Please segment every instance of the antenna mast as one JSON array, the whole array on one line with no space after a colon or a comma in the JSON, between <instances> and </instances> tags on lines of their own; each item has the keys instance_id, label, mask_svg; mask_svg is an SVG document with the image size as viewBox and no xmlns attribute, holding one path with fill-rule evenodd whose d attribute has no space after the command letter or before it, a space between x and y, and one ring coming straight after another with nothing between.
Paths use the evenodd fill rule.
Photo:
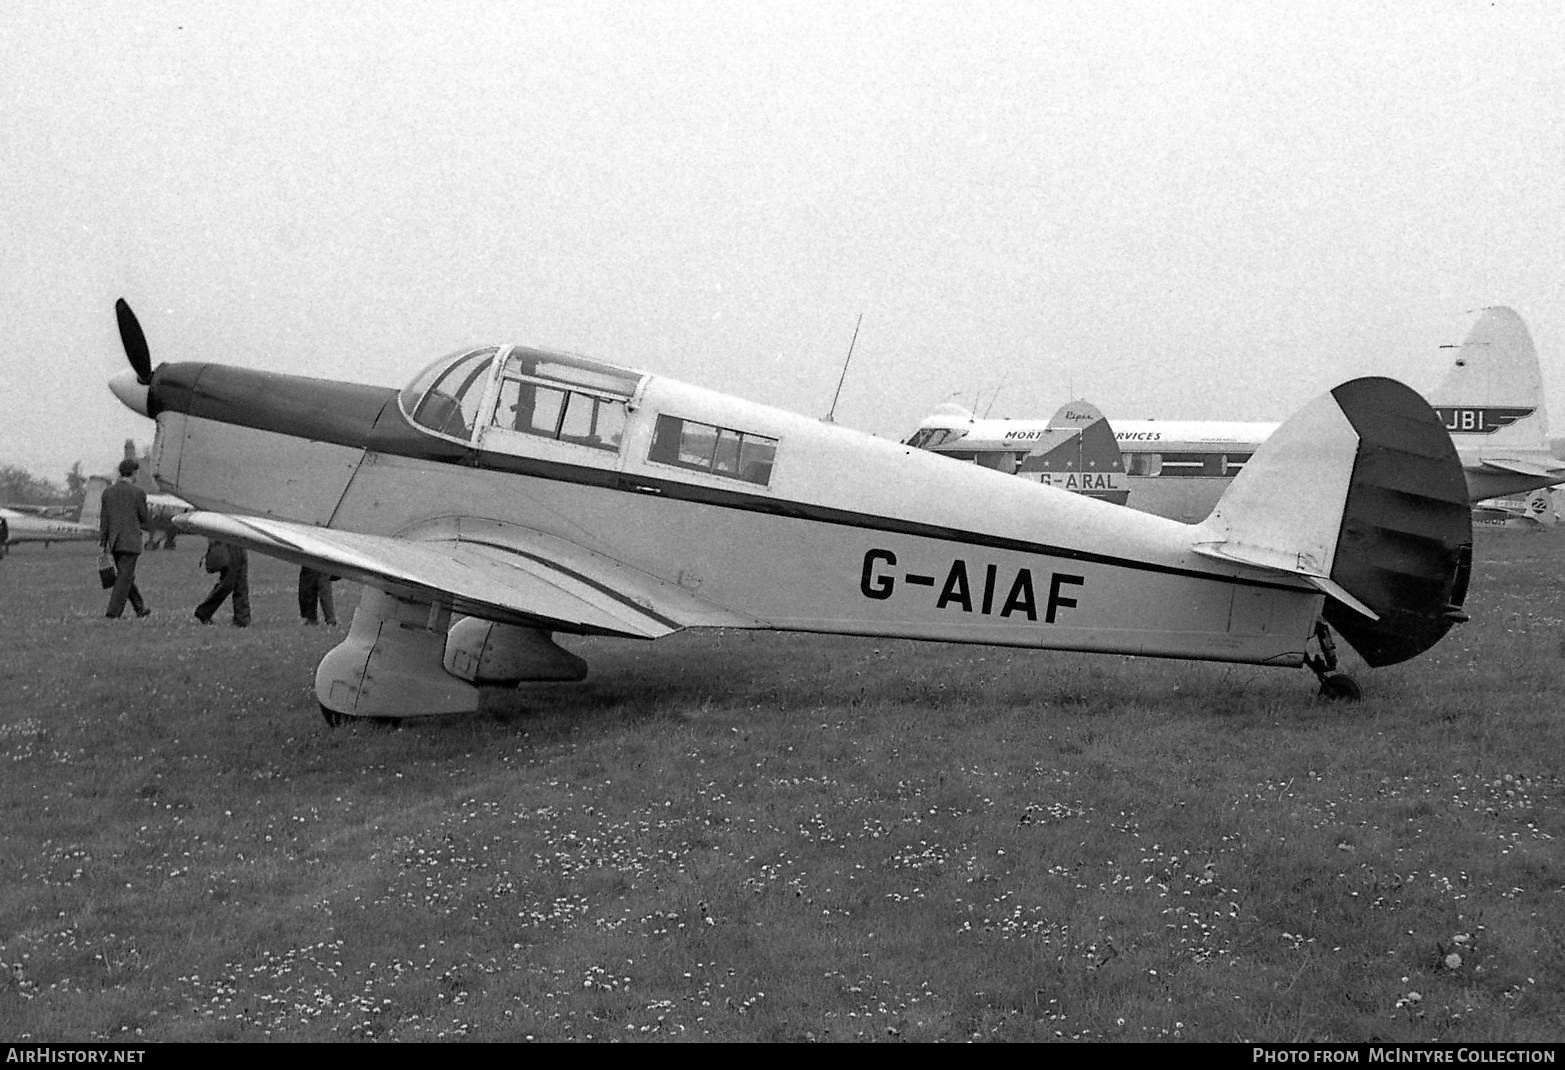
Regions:
<instances>
[{"instance_id":1,"label":"antenna mast","mask_svg":"<svg viewBox=\"0 0 1565 1070\"><path fill-rule=\"evenodd\" d=\"M845 378L862 321L863 313L861 312L858 318L844 365L829 411L824 419L825 423L834 423L834 412Z\"/></svg>"},{"instance_id":2,"label":"antenna mast","mask_svg":"<svg viewBox=\"0 0 1565 1070\"><path fill-rule=\"evenodd\" d=\"M984 410L982 414L983 418L987 419L989 414L997 400L999 394L1005 386L1010 374L1010 368L1007 367L991 396L988 406ZM975 393L975 407L979 398Z\"/></svg>"}]
</instances>

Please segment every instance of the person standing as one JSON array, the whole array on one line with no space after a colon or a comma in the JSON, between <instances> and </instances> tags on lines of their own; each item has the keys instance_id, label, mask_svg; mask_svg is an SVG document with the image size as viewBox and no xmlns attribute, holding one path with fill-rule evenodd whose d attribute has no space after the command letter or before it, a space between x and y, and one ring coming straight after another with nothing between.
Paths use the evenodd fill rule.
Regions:
<instances>
[{"instance_id":1,"label":"person standing","mask_svg":"<svg viewBox=\"0 0 1565 1070\"><path fill-rule=\"evenodd\" d=\"M332 587L333 577L323 572L303 566L299 574L298 595L300 614L306 626L317 625L317 604L319 608L320 617L329 628L337 625Z\"/></svg>"},{"instance_id":2,"label":"person standing","mask_svg":"<svg viewBox=\"0 0 1565 1070\"><path fill-rule=\"evenodd\" d=\"M213 616L227 597L232 596L233 626L246 628L251 622L248 586L247 552L240 545L211 540L202 559L203 567L209 572L217 572L220 576L208 596L195 609L194 618L203 625L211 624Z\"/></svg>"},{"instance_id":3,"label":"person standing","mask_svg":"<svg viewBox=\"0 0 1565 1070\"><path fill-rule=\"evenodd\" d=\"M113 557L116 575L105 617L112 619L121 618L127 599L139 619L151 614L135 583L135 571L143 545L143 529L151 522L146 493L132 481L139 466L136 460L127 457L118 466L119 480L103 491L99 522L101 548Z\"/></svg>"}]
</instances>

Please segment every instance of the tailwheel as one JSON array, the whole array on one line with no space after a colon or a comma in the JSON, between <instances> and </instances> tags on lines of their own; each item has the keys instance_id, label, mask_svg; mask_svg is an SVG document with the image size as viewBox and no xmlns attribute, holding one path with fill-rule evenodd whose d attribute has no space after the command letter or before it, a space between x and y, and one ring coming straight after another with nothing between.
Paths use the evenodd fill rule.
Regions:
<instances>
[{"instance_id":1,"label":"tailwheel","mask_svg":"<svg viewBox=\"0 0 1565 1070\"><path fill-rule=\"evenodd\" d=\"M1320 686L1320 696L1330 701L1358 702L1361 697L1360 687L1353 678L1343 673L1337 672L1338 662L1335 645L1328 627L1323 620L1316 620L1314 638L1320 653L1305 655L1305 663L1317 676Z\"/></svg>"},{"instance_id":2,"label":"tailwheel","mask_svg":"<svg viewBox=\"0 0 1565 1070\"><path fill-rule=\"evenodd\" d=\"M1358 702L1361 697L1360 687L1352 677L1341 673L1331 673L1321 678L1320 695L1328 701Z\"/></svg>"}]
</instances>

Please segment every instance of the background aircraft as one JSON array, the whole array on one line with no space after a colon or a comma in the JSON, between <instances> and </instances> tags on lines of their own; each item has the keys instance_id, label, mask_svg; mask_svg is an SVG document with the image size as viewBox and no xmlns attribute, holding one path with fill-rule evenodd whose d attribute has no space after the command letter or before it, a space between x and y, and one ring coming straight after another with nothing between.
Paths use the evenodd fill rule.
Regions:
<instances>
[{"instance_id":1,"label":"background aircraft","mask_svg":"<svg viewBox=\"0 0 1565 1070\"><path fill-rule=\"evenodd\" d=\"M1520 496L1491 499L1480 503L1473 509L1473 519L1475 526L1541 531L1553 528L1559 521L1552 488L1541 488Z\"/></svg>"},{"instance_id":2,"label":"background aircraft","mask_svg":"<svg viewBox=\"0 0 1565 1070\"><path fill-rule=\"evenodd\" d=\"M1522 495L1531 490L1565 482L1565 464L1551 452L1538 356L1523 320L1508 307L1485 309L1458 350L1441 384L1428 395L1452 437L1462 461L1471 501ZM1192 524L1205 518L1257 448L1279 427L1276 423L1172 420L1114 420L1113 428L1124 457L1130 507ZM944 406L922 422L908 442L942 453L1000 469L1020 467L1031 437L1043 428L1039 421L978 419L954 406Z\"/></svg>"},{"instance_id":3,"label":"background aircraft","mask_svg":"<svg viewBox=\"0 0 1565 1070\"><path fill-rule=\"evenodd\" d=\"M366 584L347 637L317 667L315 692L327 721L474 711L480 685L583 678L586 664L554 643L552 632L652 639L686 627L728 627L932 639L1312 668L1328 696L1357 696L1357 684L1336 670L1329 623L1372 667L1416 657L1461 618L1472 532L1460 466L1438 417L1415 393L1390 379L1356 379L1317 399L1281 428L1232 487L1209 522L1194 528L639 371L520 346L488 346L439 359L399 390L196 363L161 364L154 372L141 327L123 300L116 309L130 368L109 382L124 404L158 421L151 460L158 483L198 506L179 526Z\"/></svg>"},{"instance_id":4,"label":"background aircraft","mask_svg":"<svg viewBox=\"0 0 1565 1070\"><path fill-rule=\"evenodd\" d=\"M98 522L102 492L106 484L101 478L88 479L79 518L76 522L53 514L53 510L34 511L25 507L0 507L0 556L4 556L10 546L26 542L41 542L46 546L53 542L96 540L99 536Z\"/></svg>"},{"instance_id":5,"label":"background aircraft","mask_svg":"<svg viewBox=\"0 0 1565 1070\"><path fill-rule=\"evenodd\" d=\"M16 513L43 518L64 519L68 520L80 512L79 508L75 508L68 505L43 505L19 503L8 503L0 507L11 513Z\"/></svg>"},{"instance_id":6,"label":"background aircraft","mask_svg":"<svg viewBox=\"0 0 1565 1070\"><path fill-rule=\"evenodd\" d=\"M1005 449L968 448L969 444L962 431L939 428L923 428L907 440L907 445L933 450L950 438L952 448L937 450L947 456L968 461L1009 474L1013 473L1037 482L1123 505L1129 493L1121 451L1111 426L1096 407L1081 399L1062 405L1043 428L1017 431ZM966 410L954 405L948 411L960 421L969 418Z\"/></svg>"}]
</instances>

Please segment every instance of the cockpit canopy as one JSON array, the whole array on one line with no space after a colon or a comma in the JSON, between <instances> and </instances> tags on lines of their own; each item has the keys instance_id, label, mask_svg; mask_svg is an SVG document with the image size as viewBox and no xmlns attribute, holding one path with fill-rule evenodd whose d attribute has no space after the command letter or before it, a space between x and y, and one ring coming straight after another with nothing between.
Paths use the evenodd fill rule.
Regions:
<instances>
[{"instance_id":1,"label":"cockpit canopy","mask_svg":"<svg viewBox=\"0 0 1565 1070\"><path fill-rule=\"evenodd\" d=\"M493 346L451 354L426 367L399 395L399 406L410 421L438 435L469 442L478 430L489 427L610 450L618 448L628 405L645 377L640 373L585 358L520 347Z\"/></svg>"},{"instance_id":2,"label":"cockpit canopy","mask_svg":"<svg viewBox=\"0 0 1565 1070\"><path fill-rule=\"evenodd\" d=\"M917 448L931 449L957 441L967 436L968 430L964 428L922 427L904 440L904 444Z\"/></svg>"}]
</instances>

